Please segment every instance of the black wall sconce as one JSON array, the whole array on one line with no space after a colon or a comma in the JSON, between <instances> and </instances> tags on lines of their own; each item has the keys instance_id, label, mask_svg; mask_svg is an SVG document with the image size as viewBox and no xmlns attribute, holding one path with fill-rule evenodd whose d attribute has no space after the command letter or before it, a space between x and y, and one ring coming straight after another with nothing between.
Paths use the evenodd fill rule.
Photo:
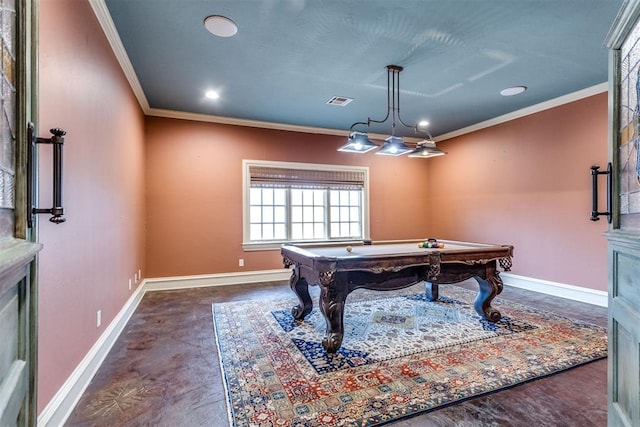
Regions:
<instances>
[{"instance_id":1,"label":"black wall sconce","mask_svg":"<svg viewBox=\"0 0 640 427\"><path fill-rule=\"evenodd\" d=\"M53 136L50 138L43 138L35 136L35 127L33 123L28 123L28 170L29 176L27 188L28 211L29 213L28 226L32 228L33 222L33 215L38 214L52 214L48 221L58 224L65 222L66 218L63 217L64 211L62 204L62 172L63 162L62 160L65 131L59 128L55 128L50 130ZM36 144L52 144L53 148L53 207L49 208L36 208L35 192L34 188L36 180L35 160Z\"/></svg>"},{"instance_id":2,"label":"black wall sconce","mask_svg":"<svg viewBox=\"0 0 640 427\"><path fill-rule=\"evenodd\" d=\"M606 215L609 224L612 222L612 165L609 161L606 171L600 171L600 165L595 165L591 166L592 188L592 208L590 220L593 221L599 221L599 216ZM606 175L607 203L606 212L598 212L598 191L597 187L599 175Z\"/></svg>"}]
</instances>

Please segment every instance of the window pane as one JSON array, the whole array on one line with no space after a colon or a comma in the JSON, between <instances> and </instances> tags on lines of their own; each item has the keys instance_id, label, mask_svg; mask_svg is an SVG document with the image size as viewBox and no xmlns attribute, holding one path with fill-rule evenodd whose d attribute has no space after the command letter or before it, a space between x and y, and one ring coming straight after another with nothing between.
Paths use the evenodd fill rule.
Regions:
<instances>
[{"instance_id":1,"label":"window pane","mask_svg":"<svg viewBox=\"0 0 640 427\"><path fill-rule=\"evenodd\" d=\"M360 211L358 207L351 207L350 209L350 213L349 217L351 221L360 221Z\"/></svg>"},{"instance_id":2,"label":"window pane","mask_svg":"<svg viewBox=\"0 0 640 427\"><path fill-rule=\"evenodd\" d=\"M280 206L274 208L274 221L277 222L285 223L286 219L286 210L284 206L280 207Z\"/></svg>"},{"instance_id":3,"label":"window pane","mask_svg":"<svg viewBox=\"0 0 640 427\"><path fill-rule=\"evenodd\" d=\"M261 208L258 206L251 206L250 209L250 223L257 223L261 222Z\"/></svg>"},{"instance_id":4,"label":"window pane","mask_svg":"<svg viewBox=\"0 0 640 427\"><path fill-rule=\"evenodd\" d=\"M319 239L321 239L325 237L324 224L322 223L315 223L314 226L314 238Z\"/></svg>"},{"instance_id":5,"label":"window pane","mask_svg":"<svg viewBox=\"0 0 640 427\"><path fill-rule=\"evenodd\" d=\"M349 219L349 210L351 210L347 207L341 207L340 210L340 217L341 221L348 221Z\"/></svg>"},{"instance_id":6,"label":"window pane","mask_svg":"<svg viewBox=\"0 0 640 427\"><path fill-rule=\"evenodd\" d=\"M286 206L286 189L274 189L274 197L273 199L274 205Z\"/></svg>"},{"instance_id":7,"label":"window pane","mask_svg":"<svg viewBox=\"0 0 640 427\"><path fill-rule=\"evenodd\" d=\"M350 231L349 223L341 223L340 226L340 236L342 237L346 237L350 235L349 233Z\"/></svg>"},{"instance_id":8,"label":"window pane","mask_svg":"<svg viewBox=\"0 0 640 427\"><path fill-rule=\"evenodd\" d=\"M251 188L250 191L250 204L253 205L257 205L261 204L262 197L261 196L262 192L262 188Z\"/></svg>"},{"instance_id":9,"label":"window pane","mask_svg":"<svg viewBox=\"0 0 640 427\"><path fill-rule=\"evenodd\" d=\"M335 190L331 190L330 193L330 204L333 205L338 205L339 203L339 191Z\"/></svg>"},{"instance_id":10,"label":"window pane","mask_svg":"<svg viewBox=\"0 0 640 427\"><path fill-rule=\"evenodd\" d=\"M271 206L267 206L262 208L263 221L262 219L263 223L272 223L273 221L273 207Z\"/></svg>"},{"instance_id":11,"label":"window pane","mask_svg":"<svg viewBox=\"0 0 640 427\"><path fill-rule=\"evenodd\" d=\"M251 224L250 227L250 240L262 240L262 228L261 224Z\"/></svg>"},{"instance_id":12,"label":"window pane","mask_svg":"<svg viewBox=\"0 0 640 427\"><path fill-rule=\"evenodd\" d=\"M307 189L303 190L303 204L306 205L312 205L313 203L313 190L310 190Z\"/></svg>"},{"instance_id":13,"label":"window pane","mask_svg":"<svg viewBox=\"0 0 640 427\"><path fill-rule=\"evenodd\" d=\"M331 233L330 237L333 238L341 237L340 236L340 227L338 223L332 223L330 226Z\"/></svg>"},{"instance_id":14,"label":"window pane","mask_svg":"<svg viewBox=\"0 0 640 427\"><path fill-rule=\"evenodd\" d=\"M359 237L361 236L361 232L360 225L358 222L353 222L351 223L350 224L350 235L355 237Z\"/></svg>"},{"instance_id":15,"label":"window pane","mask_svg":"<svg viewBox=\"0 0 640 427\"><path fill-rule=\"evenodd\" d=\"M340 191L340 204L343 205L348 205L349 203L349 192L347 191Z\"/></svg>"},{"instance_id":16,"label":"window pane","mask_svg":"<svg viewBox=\"0 0 640 427\"><path fill-rule=\"evenodd\" d=\"M314 190L314 200L313 204L316 205L324 205L324 190Z\"/></svg>"},{"instance_id":17,"label":"window pane","mask_svg":"<svg viewBox=\"0 0 640 427\"><path fill-rule=\"evenodd\" d=\"M302 205L302 190L298 189L291 189L291 204L294 205Z\"/></svg>"},{"instance_id":18,"label":"window pane","mask_svg":"<svg viewBox=\"0 0 640 427\"><path fill-rule=\"evenodd\" d=\"M303 239L303 235L302 224L292 224L291 228L292 232L291 238L294 240L298 240Z\"/></svg>"},{"instance_id":19,"label":"window pane","mask_svg":"<svg viewBox=\"0 0 640 427\"><path fill-rule=\"evenodd\" d=\"M351 191L350 194L350 204L353 206L358 206L360 205L361 191Z\"/></svg>"},{"instance_id":20,"label":"window pane","mask_svg":"<svg viewBox=\"0 0 640 427\"><path fill-rule=\"evenodd\" d=\"M277 239L281 240L286 239L286 229L285 224L275 224L274 231L274 238Z\"/></svg>"},{"instance_id":21,"label":"window pane","mask_svg":"<svg viewBox=\"0 0 640 427\"><path fill-rule=\"evenodd\" d=\"M305 206L303 209L303 220L306 221L313 221L313 208L309 206L310 207Z\"/></svg>"},{"instance_id":22,"label":"window pane","mask_svg":"<svg viewBox=\"0 0 640 427\"><path fill-rule=\"evenodd\" d=\"M292 219L291 217L292 222L302 222L303 218L302 217L302 208L300 207L292 207L291 211Z\"/></svg>"},{"instance_id":23,"label":"window pane","mask_svg":"<svg viewBox=\"0 0 640 427\"><path fill-rule=\"evenodd\" d=\"M331 219L332 222L336 222L340 220L339 212L339 208L337 207L333 207L333 205L330 209L330 213Z\"/></svg>"},{"instance_id":24,"label":"window pane","mask_svg":"<svg viewBox=\"0 0 640 427\"><path fill-rule=\"evenodd\" d=\"M273 225L269 224L265 224L264 226L263 224L263 239L266 240L272 240L273 238Z\"/></svg>"},{"instance_id":25,"label":"window pane","mask_svg":"<svg viewBox=\"0 0 640 427\"><path fill-rule=\"evenodd\" d=\"M314 212L313 221L316 222L324 222L324 206L314 207Z\"/></svg>"},{"instance_id":26,"label":"window pane","mask_svg":"<svg viewBox=\"0 0 640 427\"><path fill-rule=\"evenodd\" d=\"M303 238L308 239L312 239L314 235L314 231L313 224L311 223L306 223L304 224L303 225Z\"/></svg>"},{"instance_id":27,"label":"window pane","mask_svg":"<svg viewBox=\"0 0 640 427\"><path fill-rule=\"evenodd\" d=\"M266 187L263 191L262 198L263 196L262 204L265 205L272 205L273 203L273 189L267 188Z\"/></svg>"}]
</instances>

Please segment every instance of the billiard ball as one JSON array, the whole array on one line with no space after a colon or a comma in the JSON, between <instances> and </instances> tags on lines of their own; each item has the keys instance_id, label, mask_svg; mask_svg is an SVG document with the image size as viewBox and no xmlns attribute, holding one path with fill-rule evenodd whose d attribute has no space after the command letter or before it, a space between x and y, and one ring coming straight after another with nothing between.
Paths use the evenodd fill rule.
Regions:
<instances>
[{"instance_id":1,"label":"billiard ball","mask_svg":"<svg viewBox=\"0 0 640 427\"><path fill-rule=\"evenodd\" d=\"M351 246L347 246L346 248L347 252L351 252L352 251L352 247Z\"/></svg>"}]
</instances>

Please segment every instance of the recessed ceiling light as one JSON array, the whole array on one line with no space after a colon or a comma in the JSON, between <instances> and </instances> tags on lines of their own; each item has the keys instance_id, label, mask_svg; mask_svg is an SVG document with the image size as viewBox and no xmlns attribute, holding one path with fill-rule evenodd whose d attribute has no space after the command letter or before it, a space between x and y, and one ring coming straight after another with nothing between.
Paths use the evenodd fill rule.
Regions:
<instances>
[{"instance_id":1,"label":"recessed ceiling light","mask_svg":"<svg viewBox=\"0 0 640 427\"><path fill-rule=\"evenodd\" d=\"M236 34L238 30L237 25L230 19L224 16L218 15L211 15L204 20L204 25L208 31L217 36L222 37L230 37Z\"/></svg>"},{"instance_id":2,"label":"recessed ceiling light","mask_svg":"<svg viewBox=\"0 0 640 427\"><path fill-rule=\"evenodd\" d=\"M219 98L220 96L218 92L214 90L208 90L207 92L206 90L205 96L209 99L210 99L214 100Z\"/></svg>"},{"instance_id":3,"label":"recessed ceiling light","mask_svg":"<svg viewBox=\"0 0 640 427\"><path fill-rule=\"evenodd\" d=\"M526 91L528 87L524 86L514 86L502 90L500 93L503 96L512 96L520 94Z\"/></svg>"},{"instance_id":4,"label":"recessed ceiling light","mask_svg":"<svg viewBox=\"0 0 640 427\"><path fill-rule=\"evenodd\" d=\"M418 124L418 128L419 127L423 128L428 126L429 125L429 121L425 120L421 120Z\"/></svg>"}]
</instances>

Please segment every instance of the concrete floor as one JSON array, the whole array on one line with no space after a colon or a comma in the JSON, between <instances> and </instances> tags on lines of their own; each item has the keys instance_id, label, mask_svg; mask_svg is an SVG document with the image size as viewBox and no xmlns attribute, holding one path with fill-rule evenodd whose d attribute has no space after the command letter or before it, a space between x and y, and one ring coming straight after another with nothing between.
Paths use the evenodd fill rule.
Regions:
<instances>
[{"instance_id":1,"label":"concrete floor","mask_svg":"<svg viewBox=\"0 0 640 427\"><path fill-rule=\"evenodd\" d=\"M223 427L228 425L224 388L212 328L211 303L292 295L287 282L211 287L147 293L65 425L70 426L199 426ZM545 378L390 424L395 427L462 426L554 426L572 427L606 426L607 396L607 363L604 359ZM510 300L602 326L607 326L607 309L506 286L499 298ZM474 282L460 284L471 289L478 289ZM441 294L446 296L446 286L441 286Z\"/></svg>"}]
</instances>

